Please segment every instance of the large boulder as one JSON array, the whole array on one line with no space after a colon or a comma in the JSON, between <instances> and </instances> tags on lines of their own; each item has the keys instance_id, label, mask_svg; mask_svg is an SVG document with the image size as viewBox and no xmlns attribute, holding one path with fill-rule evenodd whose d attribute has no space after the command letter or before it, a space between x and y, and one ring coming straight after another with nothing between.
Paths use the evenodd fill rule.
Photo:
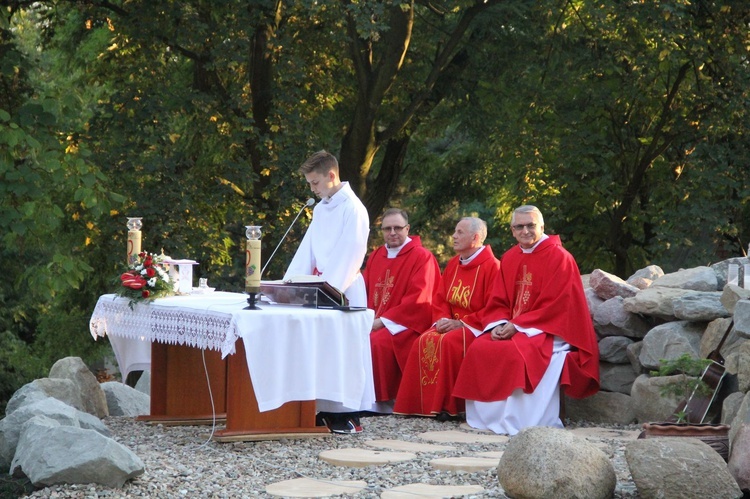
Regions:
<instances>
[{"instance_id":1,"label":"large boulder","mask_svg":"<svg viewBox=\"0 0 750 499\"><path fill-rule=\"evenodd\" d=\"M616 477L613 466L603 451L593 444L562 429L543 427L528 427L512 437L506 447L498 466L498 477L500 484L508 495L515 498L543 498L576 497L593 499L612 497L616 484Z\"/></svg>"},{"instance_id":2,"label":"large boulder","mask_svg":"<svg viewBox=\"0 0 750 499\"><path fill-rule=\"evenodd\" d=\"M627 350L630 345L634 343L632 339L621 336L610 336L601 339L598 343L600 357L600 361L616 364L620 364L629 363L630 361L627 354Z\"/></svg>"},{"instance_id":3,"label":"large boulder","mask_svg":"<svg viewBox=\"0 0 750 499\"><path fill-rule=\"evenodd\" d=\"M589 284L599 297L604 300L608 300L616 296L625 297L630 297L635 295L639 289L629 284L615 275L606 272L596 268L591 274L589 280Z\"/></svg>"},{"instance_id":4,"label":"large boulder","mask_svg":"<svg viewBox=\"0 0 750 499\"><path fill-rule=\"evenodd\" d=\"M49 397L20 407L0 421L0 469L8 469L15 453L23 424L30 419L40 414L58 422L61 426L70 426L93 430L107 437L111 435L109 429L95 416L78 410L54 398Z\"/></svg>"},{"instance_id":5,"label":"large boulder","mask_svg":"<svg viewBox=\"0 0 750 499\"><path fill-rule=\"evenodd\" d=\"M729 317L730 314L721 302L721 292L716 291L712 292L698 292L682 296L673 300L673 308L676 319L701 322L707 322L724 317Z\"/></svg>"},{"instance_id":6,"label":"large boulder","mask_svg":"<svg viewBox=\"0 0 750 499\"><path fill-rule=\"evenodd\" d=\"M676 320L673 303L676 298L695 293L695 291L665 287L652 287L640 291L633 297L627 298L623 300L623 306L626 311L636 314L641 314L647 316L654 317L668 321Z\"/></svg>"},{"instance_id":7,"label":"large boulder","mask_svg":"<svg viewBox=\"0 0 750 499\"><path fill-rule=\"evenodd\" d=\"M618 296L610 299L600 304L592 315L593 322L597 333L601 337L607 337L611 336L637 338L643 338L652 327L650 323L641 316L627 311L624 307L624 299Z\"/></svg>"},{"instance_id":8,"label":"large boulder","mask_svg":"<svg viewBox=\"0 0 750 499\"><path fill-rule=\"evenodd\" d=\"M105 396L95 376L79 357L67 357L57 361L50 369L49 378L57 378L68 379L74 382L77 386L80 392L84 411L97 417L103 418L109 415Z\"/></svg>"},{"instance_id":9,"label":"large boulder","mask_svg":"<svg viewBox=\"0 0 750 499\"><path fill-rule=\"evenodd\" d=\"M613 364L606 362L600 362L600 385L602 390L630 395L632 386L637 376L630 363L626 364Z\"/></svg>"},{"instance_id":10,"label":"large boulder","mask_svg":"<svg viewBox=\"0 0 750 499\"><path fill-rule=\"evenodd\" d=\"M660 422L665 421L671 417L674 413L681 400L678 397L670 395L662 395L662 390L665 385L669 385L679 381L681 377L680 375L668 376L658 376L652 377L646 374L642 374L635 379L631 391L632 404L637 420L642 423L647 422Z\"/></svg>"},{"instance_id":11,"label":"large boulder","mask_svg":"<svg viewBox=\"0 0 750 499\"><path fill-rule=\"evenodd\" d=\"M651 287L664 287L698 291L717 291L721 289L716 273L709 267L701 266L682 270L664 275L654 280Z\"/></svg>"},{"instance_id":12,"label":"large boulder","mask_svg":"<svg viewBox=\"0 0 750 499\"><path fill-rule=\"evenodd\" d=\"M145 466L141 459L128 449L112 439L106 437L95 431L69 426L61 426L58 422L44 416L37 416L27 421L23 426L16 453L11 466L11 474L17 477L26 476L35 487L45 487L61 483L80 484L96 483L110 487L120 487L128 480L144 473Z\"/></svg>"},{"instance_id":13,"label":"large boulder","mask_svg":"<svg viewBox=\"0 0 750 499\"><path fill-rule=\"evenodd\" d=\"M52 397L78 410L83 410L83 403L77 386L73 381L66 379L40 378L24 385L15 392L10 399L6 407L6 415L10 414L20 407L50 397Z\"/></svg>"},{"instance_id":14,"label":"large boulder","mask_svg":"<svg viewBox=\"0 0 750 499\"><path fill-rule=\"evenodd\" d=\"M704 442L694 438L671 437L633 440L628 442L625 449L625 456L634 482L641 498L682 499L688 497L740 498L743 494L728 470L726 464L720 455L710 446Z\"/></svg>"},{"instance_id":15,"label":"large boulder","mask_svg":"<svg viewBox=\"0 0 750 499\"><path fill-rule=\"evenodd\" d=\"M639 358L641 364L648 369L658 369L661 365L661 360L673 360L684 354L689 354L695 358L700 358L700 348L701 338L706 328L705 324L682 321L675 321L666 323L655 327L647 333L643 340L643 346Z\"/></svg>"},{"instance_id":16,"label":"large boulder","mask_svg":"<svg viewBox=\"0 0 750 499\"><path fill-rule=\"evenodd\" d=\"M655 280L664 275L664 271L660 267L656 265L650 265L637 271L627 279L627 282L635 286L634 282L643 279L653 282Z\"/></svg>"},{"instance_id":17,"label":"large boulder","mask_svg":"<svg viewBox=\"0 0 750 499\"><path fill-rule=\"evenodd\" d=\"M732 475L739 486L746 494L750 494L750 423L741 423L735 435L735 439L732 443L730 456L728 462L728 472Z\"/></svg>"},{"instance_id":18,"label":"large boulder","mask_svg":"<svg viewBox=\"0 0 750 499\"><path fill-rule=\"evenodd\" d=\"M620 393L612 392L601 391L589 397L582 399L565 398L565 413L566 417L573 421L584 421L594 423L617 424L627 425L635 422L637 418L634 410L631 396Z\"/></svg>"},{"instance_id":19,"label":"large boulder","mask_svg":"<svg viewBox=\"0 0 750 499\"><path fill-rule=\"evenodd\" d=\"M146 415L150 413L150 397L147 395L131 387L116 381L111 381L100 384L106 396L109 414L112 416L120 416L135 417L141 415Z\"/></svg>"}]
</instances>

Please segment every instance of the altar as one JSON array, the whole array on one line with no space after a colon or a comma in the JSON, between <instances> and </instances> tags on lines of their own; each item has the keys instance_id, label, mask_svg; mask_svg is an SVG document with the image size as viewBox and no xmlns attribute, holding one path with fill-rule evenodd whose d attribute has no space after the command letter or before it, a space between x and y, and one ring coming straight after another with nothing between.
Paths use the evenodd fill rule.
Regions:
<instances>
[{"instance_id":1,"label":"altar","mask_svg":"<svg viewBox=\"0 0 750 499\"><path fill-rule=\"evenodd\" d=\"M355 409L371 406L374 400L369 334L373 318L373 311L345 311L260 303L260 310L243 310L247 303L245 294L215 292L204 295L174 296L129 306L128 300L111 294L100 297L89 323L93 338L109 337L124 379L131 370L151 368L152 381L151 420L180 419L197 421L226 415L226 429L217 433L217 440L240 440L262 435L328 431L314 424L316 399L330 401Z\"/></svg>"}]
</instances>

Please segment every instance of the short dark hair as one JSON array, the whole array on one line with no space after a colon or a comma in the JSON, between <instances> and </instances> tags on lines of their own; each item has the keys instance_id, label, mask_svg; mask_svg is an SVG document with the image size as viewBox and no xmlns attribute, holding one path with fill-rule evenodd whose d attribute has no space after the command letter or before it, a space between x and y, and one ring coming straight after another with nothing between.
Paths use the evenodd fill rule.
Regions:
<instances>
[{"instance_id":1,"label":"short dark hair","mask_svg":"<svg viewBox=\"0 0 750 499\"><path fill-rule=\"evenodd\" d=\"M334 171L338 176L339 170L339 166L336 157L330 153L324 150L321 150L311 155L300 167L298 172L305 174L312 172L323 173L327 173L330 171Z\"/></svg>"}]
</instances>

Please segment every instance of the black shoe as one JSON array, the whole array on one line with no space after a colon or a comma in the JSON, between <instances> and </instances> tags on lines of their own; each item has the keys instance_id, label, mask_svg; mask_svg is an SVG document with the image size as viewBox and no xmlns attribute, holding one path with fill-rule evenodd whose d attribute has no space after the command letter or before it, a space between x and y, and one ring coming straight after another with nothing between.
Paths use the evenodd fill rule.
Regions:
<instances>
[{"instance_id":1,"label":"black shoe","mask_svg":"<svg viewBox=\"0 0 750 499\"><path fill-rule=\"evenodd\" d=\"M363 428L360 424L358 418L352 417L351 418L343 419L329 426L331 432L339 434L357 434L363 432Z\"/></svg>"},{"instance_id":2,"label":"black shoe","mask_svg":"<svg viewBox=\"0 0 750 499\"><path fill-rule=\"evenodd\" d=\"M445 411L442 411L436 415L435 418L437 421L442 422L455 421L459 421L460 417L457 415L452 415Z\"/></svg>"}]
</instances>

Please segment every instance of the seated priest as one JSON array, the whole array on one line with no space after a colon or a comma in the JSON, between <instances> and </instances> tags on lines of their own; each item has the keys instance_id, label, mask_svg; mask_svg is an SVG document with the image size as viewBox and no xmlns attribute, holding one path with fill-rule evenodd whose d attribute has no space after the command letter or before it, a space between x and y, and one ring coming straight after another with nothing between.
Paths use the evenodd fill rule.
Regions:
<instances>
[{"instance_id":1,"label":"seated priest","mask_svg":"<svg viewBox=\"0 0 750 499\"><path fill-rule=\"evenodd\" d=\"M582 398L592 395L599 390L599 358L597 342L585 297L578 267L572 255L562 247L559 236L545 234L542 213L534 206L527 205L516 208L511 219L511 230L519 244L503 254L491 297L483 313L484 333L473 342L461 367L453 394L466 400L466 422L476 429L487 429L499 434L514 435L525 427L536 426L563 427L559 415L561 386L569 397Z\"/></svg>"},{"instance_id":2,"label":"seated priest","mask_svg":"<svg viewBox=\"0 0 750 499\"><path fill-rule=\"evenodd\" d=\"M409 236L408 215L405 211L391 208L385 211L382 217L381 228L385 243L372 252L368 259L363 275L366 284L368 307L376 312L370 336L376 404L370 411L380 413L391 413L401 380L401 374L413 343L422 331L426 330L431 322L431 305L435 287L440 275L439 265L433 254L422 246L419 236Z\"/></svg>"},{"instance_id":3,"label":"seated priest","mask_svg":"<svg viewBox=\"0 0 750 499\"><path fill-rule=\"evenodd\" d=\"M494 255L490 246L484 244L487 234L487 224L477 217L464 217L457 223L453 236L453 248L456 254L448 263L442 275L432 303L432 315L433 325L416 340L408 358L394 407L394 413L436 417L440 420L456 419L465 412L464 400L453 396L452 391L467 349L482 332L481 311L487 302L501 264Z\"/></svg>"}]
</instances>

